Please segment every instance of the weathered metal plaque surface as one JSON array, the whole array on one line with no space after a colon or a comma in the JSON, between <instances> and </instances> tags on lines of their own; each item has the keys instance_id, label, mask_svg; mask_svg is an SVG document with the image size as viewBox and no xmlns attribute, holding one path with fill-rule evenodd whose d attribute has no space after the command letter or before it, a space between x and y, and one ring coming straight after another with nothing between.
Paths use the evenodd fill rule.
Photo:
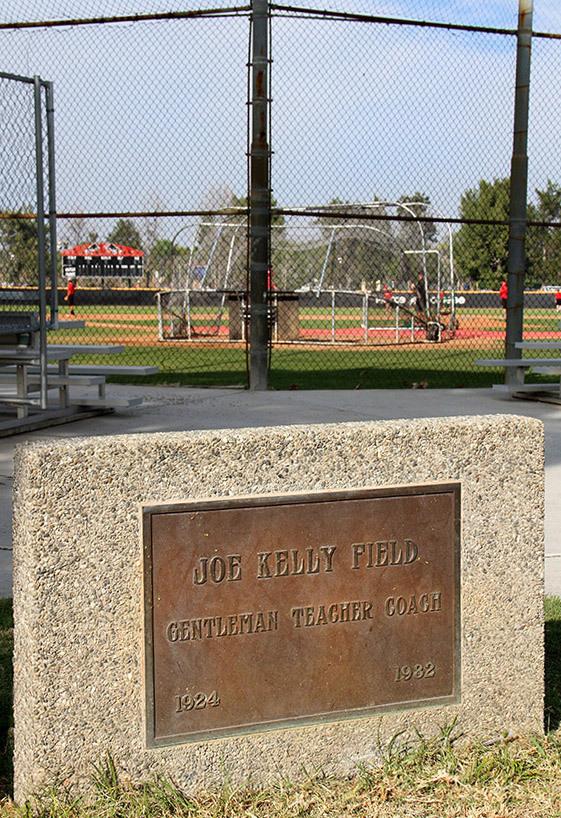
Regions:
<instances>
[{"instance_id":1,"label":"weathered metal plaque surface","mask_svg":"<svg viewBox=\"0 0 561 818\"><path fill-rule=\"evenodd\" d=\"M145 559L146 723L148 747L327 720L340 720L386 709L456 701L459 696L459 633L460 485L448 484L185 503L144 508L143 520Z\"/></svg>"}]
</instances>

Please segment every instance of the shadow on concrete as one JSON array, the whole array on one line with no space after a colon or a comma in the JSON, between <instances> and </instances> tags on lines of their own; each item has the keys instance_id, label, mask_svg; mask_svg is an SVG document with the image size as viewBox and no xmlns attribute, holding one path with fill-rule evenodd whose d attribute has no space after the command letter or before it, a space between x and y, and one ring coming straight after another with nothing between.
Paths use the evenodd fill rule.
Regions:
<instances>
[{"instance_id":1,"label":"shadow on concrete","mask_svg":"<svg viewBox=\"0 0 561 818\"><path fill-rule=\"evenodd\" d=\"M11 794L13 774L13 715L12 711L13 669L12 657L13 651L13 627L12 604L11 599L0 599L0 797Z\"/></svg>"},{"instance_id":2,"label":"shadow on concrete","mask_svg":"<svg viewBox=\"0 0 561 818\"><path fill-rule=\"evenodd\" d=\"M545 622L545 692L544 715L544 728L547 733L555 730L561 725L561 619L553 619Z\"/></svg>"}]
</instances>

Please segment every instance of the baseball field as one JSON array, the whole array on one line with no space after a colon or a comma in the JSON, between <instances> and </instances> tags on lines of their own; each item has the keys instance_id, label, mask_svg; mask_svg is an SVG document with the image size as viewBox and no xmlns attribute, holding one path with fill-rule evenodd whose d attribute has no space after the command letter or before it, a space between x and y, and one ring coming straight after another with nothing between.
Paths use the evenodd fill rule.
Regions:
<instances>
[{"instance_id":1,"label":"baseball field","mask_svg":"<svg viewBox=\"0 0 561 818\"><path fill-rule=\"evenodd\" d=\"M288 339L280 333L273 334L270 381L272 388L383 388L484 386L501 380L501 370L477 368L474 363L479 357L502 357L504 348L505 316L502 308L462 307L457 310L458 327L453 331L444 330L440 342L428 342L426 331L410 313L377 306L369 308L367 324L363 308L356 306L339 306L333 309L325 306L300 308L297 325L291 328ZM217 306L194 306L190 310L188 327L183 316L164 315L160 325L156 306L108 304L77 307L75 318L85 322L85 328L66 328L49 334L49 343L112 345L122 344L126 349L119 355L101 356L80 356L80 362L128 365L155 365L161 371L156 375L140 378L132 374L114 378L119 381L209 386L237 386L246 383L246 352L244 340L229 340L230 322L228 310ZM561 314L549 307L526 309L523 336L528 339L561 339ZM60 317L68 319L67 311L62 307Z\"/></svg>"}]
</instances>

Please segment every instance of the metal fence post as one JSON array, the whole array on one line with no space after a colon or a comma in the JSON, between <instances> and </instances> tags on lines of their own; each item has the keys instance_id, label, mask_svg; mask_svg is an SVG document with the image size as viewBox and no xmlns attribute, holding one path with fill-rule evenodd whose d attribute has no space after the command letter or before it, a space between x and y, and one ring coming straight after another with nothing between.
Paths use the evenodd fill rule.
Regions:
<instances>
[{"instance_id":1,"label":"metal fence post","mask_svg":"<svg viewBox=\"0 0 561 818\"><path fill-rule=\"evenodd\" d=\"M267 286L270 257L271 219L270 151L269 146L268 98L269 80L269 0L252 0L251 107L250 187L249 196L250 269L250 288L249 389L254 390L266 390L268 383L268 355L269 331Z\"/></svg>"},{"instance_id":2,"label":"metal fence post","mask_svg":"<svg viewBox=\"0 0 561 818\"><path fill-rule=\"evenodd\" d=\"M58 301L57 278L58 253L57 240L56 199L55 166L54 121L54 94L52 81L45 84L46 89L47 133L48 163L48 189L49 211L49 235L50 257L50 284L51 288L50 311L50 324L56 327L58 320Z\"/></svg>"},{"instance_id":3,"label":"metal fence post","mask_svg":"<svg viewBox=\"0 0 561 818\"><path fill-rule=\"evenodd\" d=\"M43 140L42 131L42 114L41 81L39 77L35 75L34 80L35 145L36 172L37 222L38 250L38 280L39 314L40 327L39 331L40 347L39 351L40 359L40 409L47 409L47 343L46 320L46 248L45 225L44 190Z\"/></svg>"},{"instance_id":4,"label":"metal fence post","mask_svg":"<svg viewBox=\"0 0 561 818\"><path fill-rule=\"evenodd\" d=\"M519 12L518 25L513 150L511 165L508 260L508 292L506 326L505 358L522 358L522 350L516 349L515 343L523 338L524 291L526 258L525 253L525 245L527 218L527 191L528 159L527 152L532 28L533 0L519 0ZM522 369L506 367L505 382L512 385L523 382L524 374Z\"/></svg>"},{"instance_id":5,"label":"metal fence post","mask_svg":"<svg viewBox=\"0 0 561 818\"><path fill-rule=\"evenodd\" d=\"M156 292L156 298L158 314L158 337L160 341L164 340L163 314L162 309L161 296L161 292Z\"/></svg>"}]
</instances>

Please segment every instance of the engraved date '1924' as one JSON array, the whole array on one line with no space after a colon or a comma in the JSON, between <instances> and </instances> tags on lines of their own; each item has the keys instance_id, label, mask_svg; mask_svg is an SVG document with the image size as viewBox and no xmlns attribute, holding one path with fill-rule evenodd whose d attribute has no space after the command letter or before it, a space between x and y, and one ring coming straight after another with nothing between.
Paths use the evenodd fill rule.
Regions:
<instances>
[{"instance_id":1,"label":"engraved date '1924'","mask_svg":"<svg viewBox=\"0 0 561 818\"><path fill-rule=\"evenodd\" d=\"M201 692L193 693L187 692L174 697L176 705L175 712L179 713L194 710L201 710L210 707L216 707L220 705L220 697L215 689L209 694Z\"/></svg>"}]
</instances>

